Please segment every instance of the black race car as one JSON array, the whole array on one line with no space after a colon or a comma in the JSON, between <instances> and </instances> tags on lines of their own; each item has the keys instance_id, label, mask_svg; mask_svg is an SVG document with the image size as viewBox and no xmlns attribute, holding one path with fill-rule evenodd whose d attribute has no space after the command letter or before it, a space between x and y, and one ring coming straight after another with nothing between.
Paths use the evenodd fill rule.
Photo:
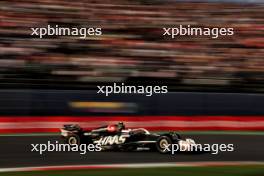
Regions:
<instances>
[{"instance_id":1,"label":"black race car","mask_svg":"<svg viewBox=\"0 0 264 176\"><path fill-rule=\"evenodd\" d=\"M126 129L122 122L114 125L103 126L90 131L86 131L82 129L79 125L66 125L61 129L61 133L62 137L67 144L77 144L79 145L83 143L92 144L99 144L103 150L131 151L146 150L155 150L161 153L166 153L170 152L169 147L171 147L171 144L187 145L196 143L191 139L182 140L179 134L172 132L161 134L151 133L147 130L143 128L133 129Z\"/></svg>"}]
</instances>

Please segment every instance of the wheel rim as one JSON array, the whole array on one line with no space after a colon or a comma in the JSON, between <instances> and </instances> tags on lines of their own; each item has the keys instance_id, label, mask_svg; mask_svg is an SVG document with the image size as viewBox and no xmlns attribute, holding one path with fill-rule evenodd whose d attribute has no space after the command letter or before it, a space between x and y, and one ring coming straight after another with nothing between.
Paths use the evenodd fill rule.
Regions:
<instances>
[{"instance_id":1,"label":"wheel rim","mask_svg":"<svg viewBox=\"0 0 264 176\"><path fill-rule=\"evenodd\" d=\"M169 142L165 139L160 140L160 141L159 145L160 143L160 148L163 149L165 149L169 144Z\"/></svg>"},{"instance_id":2,"label":"wheel rim","mask_svg":"<svg viewBox=\"0 0 264 176\"><path fill-rule=\"evenodd\" d=\"M77 144L77 138L75 137L70 137L68 141L69 141L69 144Z\"/></svg>"}]
</instances>

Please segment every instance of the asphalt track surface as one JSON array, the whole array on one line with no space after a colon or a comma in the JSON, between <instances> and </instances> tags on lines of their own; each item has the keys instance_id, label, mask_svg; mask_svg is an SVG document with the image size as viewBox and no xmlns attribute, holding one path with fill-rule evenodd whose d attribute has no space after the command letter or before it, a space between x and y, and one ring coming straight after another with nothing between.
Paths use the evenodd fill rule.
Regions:
<instances>
[{"instance_id":1,"label":"asphalt track surface","mask_svg":"<svg viewBox=\"0 0 264 176\"><path fill-rule=\"evenodd\" d=\"M231 152L221 152L217 155L213 155L209 153L202 154L178 153L176 155L162 154L155 152L142 151L140 152L89 152L85 155L81 155L76 152L47 152L42 155L36 152L31 152L31 144L41 143L45 143L49 140L54 144L56 140L60 140L59 136L10 136L0 137L0 168L36 166L66 165L99 164L135 163L168 162L210 161L264 161L264 141L262 135L210 135L187 135L195 140L199 143L220 144L234 144L235 151Z\"/></svg>"}]
</instances>

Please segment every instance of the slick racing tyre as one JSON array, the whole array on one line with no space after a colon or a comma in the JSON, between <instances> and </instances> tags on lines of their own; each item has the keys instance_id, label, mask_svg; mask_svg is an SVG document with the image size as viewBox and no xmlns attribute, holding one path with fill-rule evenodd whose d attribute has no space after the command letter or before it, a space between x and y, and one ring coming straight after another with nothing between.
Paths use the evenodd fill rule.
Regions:
<instances>
[{"instance_id":1,"label":"slick racing tyre","mask_svg":"<svg viewBox=\"0 0 264 176\"><path fill-rule=\"evenodd\" d=\"M72 134L66 137L68 138L65 139L65 143L68 144L72 145L75 144L80 145L80 137L79 136L75 134Z\"/></svg>"},{"instance_id":2,"label":"slick racing tyre","mask_svg":"<svg viewBox=\"0 0 264 176\"><path fill-rule=\"evenodd\" d=\"M172 141L170 137L166 136L163 136L159 137L156 143L156 147L158 151L158 152L163 153L169 153L171 149Z\"/></svg>"}]
</instances>

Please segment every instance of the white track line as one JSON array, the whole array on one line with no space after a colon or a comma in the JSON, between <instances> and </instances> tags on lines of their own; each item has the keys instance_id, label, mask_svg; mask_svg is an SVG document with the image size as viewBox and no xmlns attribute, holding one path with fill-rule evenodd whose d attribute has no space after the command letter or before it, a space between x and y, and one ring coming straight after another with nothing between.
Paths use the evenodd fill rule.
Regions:
<instances>
[{"instance_id":1,"label":"white track line","mask_svg":"<svg viewBox=\"0 0 264 176\"><path fill-rule=\"evenodd\" d=\"M264 162L246 161L225 161L215 162L208 161L204 162L178 162L158 163L142 163L122 164L110 164L90 165L74 165L54 166L49 166L29 167L25 167L5 168L0 168L0 172L13 172L32 171L42 171L63 170L69 170L90 169L100 169L121 168L145 168L166 167L195 167L216 166L231 166L252 165L264 165Z\"/></svg>"}]
</instances>

